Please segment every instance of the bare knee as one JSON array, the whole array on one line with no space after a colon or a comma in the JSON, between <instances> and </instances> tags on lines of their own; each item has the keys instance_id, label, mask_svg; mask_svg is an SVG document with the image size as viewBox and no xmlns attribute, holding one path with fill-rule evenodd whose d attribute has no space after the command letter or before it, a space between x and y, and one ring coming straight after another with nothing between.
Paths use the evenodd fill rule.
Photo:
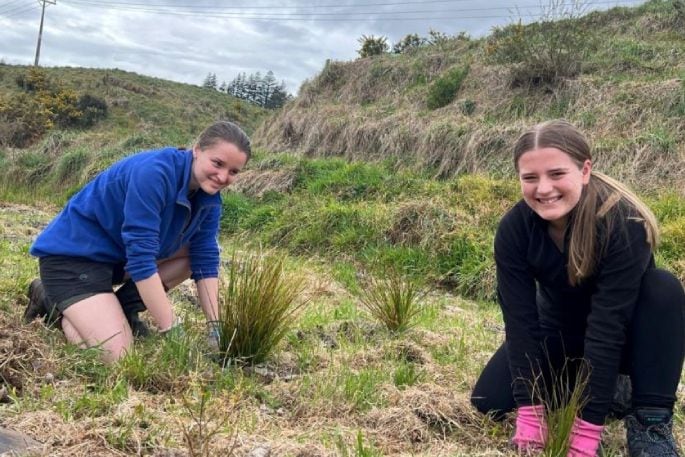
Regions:
<instances>
[{"instance_id":1,"label":"bare knee","mask_svg":"<svg viewBox=\"0 0 685 457\"><path fill-rule=\"evenodd\" d=\"M100 348L103 352L102 356L105 361L110 362L117 360L126 353L132 344L133 336L120 304L113 292L95 295L75 303L63 311L63 328L68 339L73 343L90 347Z\"/></svg>"}]
</instances>

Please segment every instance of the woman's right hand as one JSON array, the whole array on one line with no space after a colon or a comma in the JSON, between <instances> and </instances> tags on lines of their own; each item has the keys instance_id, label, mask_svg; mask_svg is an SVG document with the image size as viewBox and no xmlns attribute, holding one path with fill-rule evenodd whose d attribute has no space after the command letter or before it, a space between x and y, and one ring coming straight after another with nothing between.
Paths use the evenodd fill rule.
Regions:
<instances>
[{"instance_id":1,"label":"woman's right hand","mask_svg":"<svg viewBox=\"0 0 685 457\"><path fill-rule=\"evenodd\" d=\"M516 428L515 433L511 441L517 448L521 452L525 452L527 455L536 454L544 449L547 436L547 426L544 417L544 405L533 405L531 406L523 406L518 409L516 419Z\"/></svg>"}]
</instances>

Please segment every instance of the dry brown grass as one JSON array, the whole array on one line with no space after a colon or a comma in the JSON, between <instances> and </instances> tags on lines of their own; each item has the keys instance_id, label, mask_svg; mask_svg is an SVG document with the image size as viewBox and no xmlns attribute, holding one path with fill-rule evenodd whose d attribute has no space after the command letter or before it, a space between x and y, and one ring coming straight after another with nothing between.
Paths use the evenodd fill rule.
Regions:
<instances>
[{"instance_id":1,"label":"dry brown grass","mask_svg":"<svg viewBox=\"0 0 685 457\"><path fill-rule=\"evenodd\" d=\"M291 170L247 170L240 174L237 180L231 187L232 191L238 192L251 197L255 197L259 198L268 192L287 193L292 189L296 176L295 172Z\"/></svg>"}]
</instances>

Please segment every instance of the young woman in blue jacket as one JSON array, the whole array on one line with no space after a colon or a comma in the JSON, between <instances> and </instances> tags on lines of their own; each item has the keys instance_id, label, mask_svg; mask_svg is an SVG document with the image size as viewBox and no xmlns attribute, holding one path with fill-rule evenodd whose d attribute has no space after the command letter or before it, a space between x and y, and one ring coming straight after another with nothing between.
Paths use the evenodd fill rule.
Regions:
<instances>
[{"instance_id":1,"label":"young woman in blue jacket","mask_svg":"<svg viewBox=\"0 0 685 457\"><path fill-rule=\"evenodd\" d=\"M220 191L230 185L249 159L251 152L250 140L238 126L229 122L216 122L202 132L191 150L168 148L141 152L122 159L102 172L71 198L65 207L36 239L30 250L31 255L39 257L40 279L31 283L29 304L24 316L26 320L50 313L57 315L68 341L88 347L102 347L104 360L117 360L131 345L134 333L146 333L147 329L138 318L138 312L147 310L161 333L167 332L179 323L166 292L189 277L195 280L199 303L209 323L215 323L218 317L218 286L219 248L217 239L221 212ZM124 283L115 292L113 286Z\"/></svg>"},{"instance_id":2,"label":"young woman in blue jacket","mask_svg":"<svg viewBox=\"0 0 685 457\"><path fill-rule=\"evenodd\" d=\"M555 384L557 392L573 388L580 376L584 404L576 418L570 437L568 457L593 457L597 454L605 421L610 409L619 373L628 374L632 383L632 409L625 419L630 457L679 456L672 432L672 414L685 354L685 295L680 281L668 272L655 268L653 253L658 237L657 222L649 209L623 185L593 169L589 143L576 128L563 120L541 123L521 136L514 147L514 161L524 198L503 217L495 237L498 297L505 323L505 342L488 363L473 390L472 401L479 410L497 417L516 409L516 430L512 442L520 450L535 454L545 447L547 428L545 422L545 398Z\"/></svg>"}]
</instances>

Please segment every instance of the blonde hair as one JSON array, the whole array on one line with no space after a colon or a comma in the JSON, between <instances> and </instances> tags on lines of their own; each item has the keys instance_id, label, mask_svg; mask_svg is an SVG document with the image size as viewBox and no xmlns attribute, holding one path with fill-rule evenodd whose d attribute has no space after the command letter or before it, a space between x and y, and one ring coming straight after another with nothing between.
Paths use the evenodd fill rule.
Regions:
<instances>
[{"instance_id":1,"label":"blonde hair","mask_svg":"<svg viewBox=\"0 0 685 457\"><path fill-rule=\"evenodd\" d=\"M569 241L567 269L570 283L576 285L595 272L599 258L605 251L608 241L608 236L617 220L621 222L630 219L640 220L645 227L647 241L653 251L658 243L658 228L656 218L648 207L629 189L621 183L600 172L592 171L587 185L583 188L580 199L573 211L570 219L571 236ZM520 157L526 152L536 149L550 147L558 149L565 153L581 168L586 160L592 160L589 142L577 128L565 120L551 120L537 125L519 136L514 148L514 165L517 171ZM604 227L606 236L602 236L598 241L598 228L601 223Z\"/></svg>"}]
</instances>

